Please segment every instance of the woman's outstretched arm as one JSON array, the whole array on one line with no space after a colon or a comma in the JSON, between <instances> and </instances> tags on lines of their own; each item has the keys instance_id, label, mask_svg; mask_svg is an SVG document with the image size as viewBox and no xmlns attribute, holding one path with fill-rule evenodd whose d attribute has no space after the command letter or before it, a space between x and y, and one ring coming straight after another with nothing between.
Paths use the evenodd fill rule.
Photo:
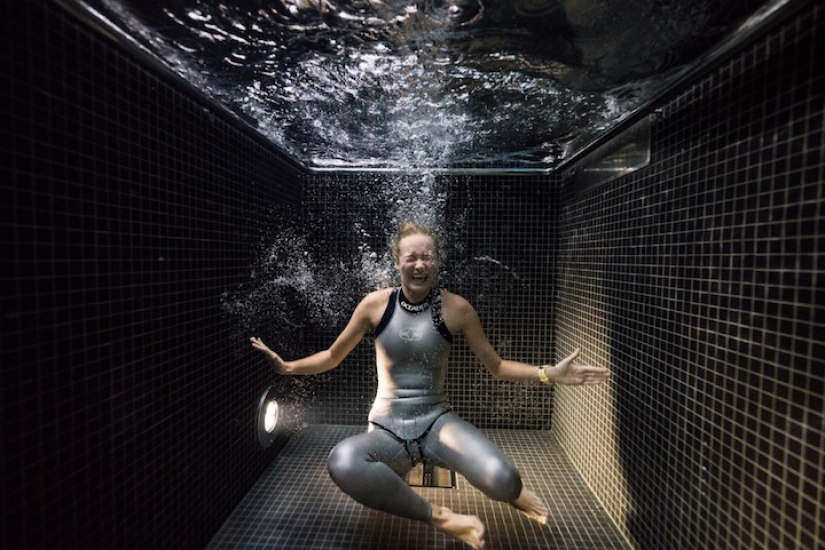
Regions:
<instances>
[{"instance_id":1,"label":"woman's outstretched arm","mask_svg":"<svg viewBox=\"0 0 825 550\"><path fill-rule=\"evenodd\" d=\"M322 373L333 369L338 366L363 338L377 323L387 303L387 293L383 291L377 291L370 294L362 300L356 308L347 325L334 342L330 348L297 360L286 361L264 343L260 338L254 337L249 338L252 346L262 352L270 361L278 374L299 375L310 375Z\"/></svg>"}]
</instances>

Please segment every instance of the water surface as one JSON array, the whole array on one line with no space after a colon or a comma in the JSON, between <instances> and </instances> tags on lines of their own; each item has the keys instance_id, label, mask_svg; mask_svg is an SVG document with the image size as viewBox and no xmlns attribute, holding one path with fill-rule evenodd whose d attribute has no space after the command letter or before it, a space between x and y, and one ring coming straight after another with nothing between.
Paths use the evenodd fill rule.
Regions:
<instances>
[{"instance_id":1,"label":"water surface","mask_svg":"<svg viewBox=\"0 0 825 550\"><path fill-rule=\"evenodd\" d=\"M767 1L669 0L426 0L422 1L342 0L89 0L89 4L159 57L178 74L246 120L294 159L314 169L376 169L477 168L548 169L647 101L700 57L727 37Z\"/></svg>"}]
</instances>

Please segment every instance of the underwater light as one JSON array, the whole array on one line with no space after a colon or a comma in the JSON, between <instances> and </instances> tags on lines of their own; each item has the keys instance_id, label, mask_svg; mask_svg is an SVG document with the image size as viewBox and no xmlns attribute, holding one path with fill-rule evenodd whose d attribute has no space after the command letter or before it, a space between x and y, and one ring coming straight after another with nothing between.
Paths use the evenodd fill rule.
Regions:
<instances>
[{"instance_id":1,"label":"underwater light","mask_svg":"<svg viewBox=\"0 0 825 550\"><path fill-rule=\"evenodd\" d=\"M269 447L277 434L276 429L280 416L280 408L275 395L275 388L271 386L262 394L257 411L257 434L260 445L264 448Z\"/></svg>"},{"instance_id":2,"label":"underwater light","mask_svg":"<svg viewBox=\"0 0 825 550\"><path fill-rule=\"evenodd\" d=\"M271 401L267 403L266 408L264 415L264 428L267 432L271 433L274 429L278 421L279 409L278 405L276 401Z\"/></svg>"}]
</instances>

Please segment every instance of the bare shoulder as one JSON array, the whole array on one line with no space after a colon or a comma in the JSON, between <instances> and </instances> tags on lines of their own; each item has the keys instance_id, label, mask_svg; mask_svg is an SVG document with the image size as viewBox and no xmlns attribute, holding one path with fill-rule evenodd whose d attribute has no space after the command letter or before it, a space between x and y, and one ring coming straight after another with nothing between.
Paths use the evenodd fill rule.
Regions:
<instances>
[{"instance_id":1,"label":"bare shoulder","mask_svg":"<svg viewBox=\"0 0 825 550\"><path fill-rule=\"evenodd\" d=\"M450 329L454 334L462 332L470 323L477 319L477 315L475 309L470 302L463 297L447 290L442 290L442 309L445 321Z\"/></svg>"},{"instance_id":2,"label":"bare shoulder","mask_svg":"<svg viewBox=\"0 0 825 550\"><path fill-rule=\"evenodd\" d=\"M392 288L383 288L369 293L362 299L362 303L366 304L371 306L380 304L386 306L386 305L393 290Z\"/></svg>"},{"instance_id":3,"label":"bare shoulder","mask_svg":"<svg viewBox=\"0 0 825 550\"><path fill-rule=\"evenodd\" d=\"M384 288L372 292L366 295L358 306L355 311L367 319L373 328L377 326L389 302L389 299L392 292L392 288Z\"/></svg>"},{"instance_id":4,"label":"bare shoulder","mask_svg":"<svg viewBox=\"0 0 825 550\"><path fill-rule=\"evenodd\" d=\"M472 309L470 302L463 297L446 289L442 289L441 292L442 304L445 309L449 308L451 310L460 311L468 308Z\"/></svg>"}]
</instances>

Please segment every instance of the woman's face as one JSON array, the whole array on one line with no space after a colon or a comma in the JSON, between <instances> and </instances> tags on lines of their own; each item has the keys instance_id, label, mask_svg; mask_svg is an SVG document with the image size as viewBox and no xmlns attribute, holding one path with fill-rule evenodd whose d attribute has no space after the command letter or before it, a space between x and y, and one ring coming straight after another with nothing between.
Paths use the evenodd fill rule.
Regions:
<instances>
[{"instance_id":1,"label":"woman's face","mask_svg":"<svg viewBox=\"0 0 825 550\"><path fill-rule=\"evenodd\" d=\"M415 234L403 238L399 243L399 253L395 265L400 274L402 286L409 299L413 300L425 298L434 284L438 269L437 253L433 239L427 235Z\"/></svg>"}]
</instances>

